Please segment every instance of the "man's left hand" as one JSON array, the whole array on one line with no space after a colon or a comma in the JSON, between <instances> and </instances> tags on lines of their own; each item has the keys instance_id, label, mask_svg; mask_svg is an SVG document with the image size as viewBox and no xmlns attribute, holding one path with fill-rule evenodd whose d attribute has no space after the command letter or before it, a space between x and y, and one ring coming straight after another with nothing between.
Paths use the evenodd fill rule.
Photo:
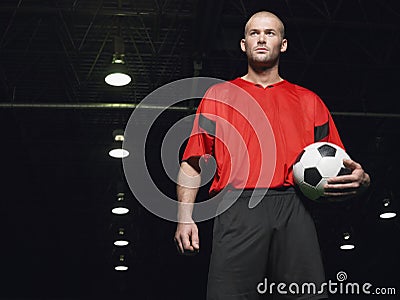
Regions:
<instances>
[{"instance_id":1,"label":"man's left hand","mask_svg":"<svg viewBox=\"0 0 400 300\"><path fill-rule=\"evenodd\" d=\"M324 186L325 190L324 196L344 196L355 195L365 190L370 184L370 179L369 175L365 172L360 164L350 159L344 159L343 162L346 168L350 169L351 174L333 177L327 180L327 184Z\"/></svg>"}]
</instances>

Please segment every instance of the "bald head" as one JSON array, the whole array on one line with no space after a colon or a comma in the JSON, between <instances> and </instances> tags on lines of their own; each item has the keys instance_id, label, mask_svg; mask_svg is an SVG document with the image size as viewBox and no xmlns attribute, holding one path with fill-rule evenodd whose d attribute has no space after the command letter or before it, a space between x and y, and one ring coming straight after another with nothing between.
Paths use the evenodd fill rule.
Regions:
<instances>
[{"instance_id":1,"label":"bald head","mask_svg":"<svg viewBox=\"0 0 400 300\"><path fill-rule=\"evenodd\" d=\"M267 11L261 11L252 15L247 22L245 26L244 33L244 37L247 34L250 28L252 21L256 18L272 18L277 20L279 28L279 32L281 36L282 40L285 36L285 28L283 23L279 17L272 13Z\"/></svg>"}]
</instances>

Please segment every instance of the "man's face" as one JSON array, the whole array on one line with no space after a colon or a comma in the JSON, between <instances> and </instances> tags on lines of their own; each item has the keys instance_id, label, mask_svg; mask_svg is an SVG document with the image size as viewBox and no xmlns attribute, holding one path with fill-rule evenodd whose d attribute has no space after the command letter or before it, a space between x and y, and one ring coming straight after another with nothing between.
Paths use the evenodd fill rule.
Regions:
<instances>
[{"instance_id":1,"label":"man's face","mask_svg":"<svg viewBox=\"0 0 400 300\"><path fill-rule=\"evenodd\" d=\"M246 27L245 38L241 40L241 50L246 53L250 64L258 66L271 67L278 63L280 53L285 52L287 48L287 41L282 36L281 29L282 29L280 21L272 16L260 15L262 16L255 16L248 22Z\"/></svg>"}]
</instances>

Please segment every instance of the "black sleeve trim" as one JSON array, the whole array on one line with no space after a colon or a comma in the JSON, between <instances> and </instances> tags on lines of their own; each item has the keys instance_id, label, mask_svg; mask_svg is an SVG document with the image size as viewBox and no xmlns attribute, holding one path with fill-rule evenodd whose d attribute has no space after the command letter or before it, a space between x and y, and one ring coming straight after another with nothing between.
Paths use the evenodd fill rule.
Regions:
<instances>
[{"instance_id":1,"label":"black sleeve trim","mask_svg":"<svg viewBox=\"0 0 400 300\"><path fill-rule=\"evenodd\" d=\"M182 160L181 163L184 162L188 163L191 167L192 166L199 174L201 171L199 164L200 156L190 156L192 157L188 157L186 160Z\"/></svg>"},{"instance_id":2,"label":"black sleeve trim","mask_svg":"<svg viewBox=\"0 0 400 300\"><path fill-rule=\"evenodd\" d=\"M201 114L199 116L199 126L206 131L211 135L215 135L216 123L216 122L211 120L207 118Z\"/></svg>"},{"instance_id":3,"label":"black sleeve trim","mask_svg":"<svg viewBox=\"0 0 400 300\"><path fill-rule=\"evenodd\" d=\"M324 138L328 136L329 132L329 121L324 124L319 126L314 127L314 142L316 142L320 141Z\"/></svg>"}]
</instances>

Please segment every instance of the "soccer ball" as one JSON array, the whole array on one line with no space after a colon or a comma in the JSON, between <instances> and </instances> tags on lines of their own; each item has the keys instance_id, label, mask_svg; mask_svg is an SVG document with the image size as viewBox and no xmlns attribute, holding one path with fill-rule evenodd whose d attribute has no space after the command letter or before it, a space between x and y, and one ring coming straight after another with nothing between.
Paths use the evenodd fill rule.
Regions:
<instances>
[{"instance_id":1,"label":"soccer ball","mask_svg":"<svg viewBox=\"0 0 400 300\"><path fill-rule=\"evenodd\" d=\"M319 198L323 196L324 192L324 186L328 178L352 173L351 171L343 165L343 159L349 159L350 158L346 152L341 148L334 144L326 142L317 142L305 147L298 157L293 166L293 173L295 182L306 197L312 200L320 200Z\"/></svg>"}]
</instances>

